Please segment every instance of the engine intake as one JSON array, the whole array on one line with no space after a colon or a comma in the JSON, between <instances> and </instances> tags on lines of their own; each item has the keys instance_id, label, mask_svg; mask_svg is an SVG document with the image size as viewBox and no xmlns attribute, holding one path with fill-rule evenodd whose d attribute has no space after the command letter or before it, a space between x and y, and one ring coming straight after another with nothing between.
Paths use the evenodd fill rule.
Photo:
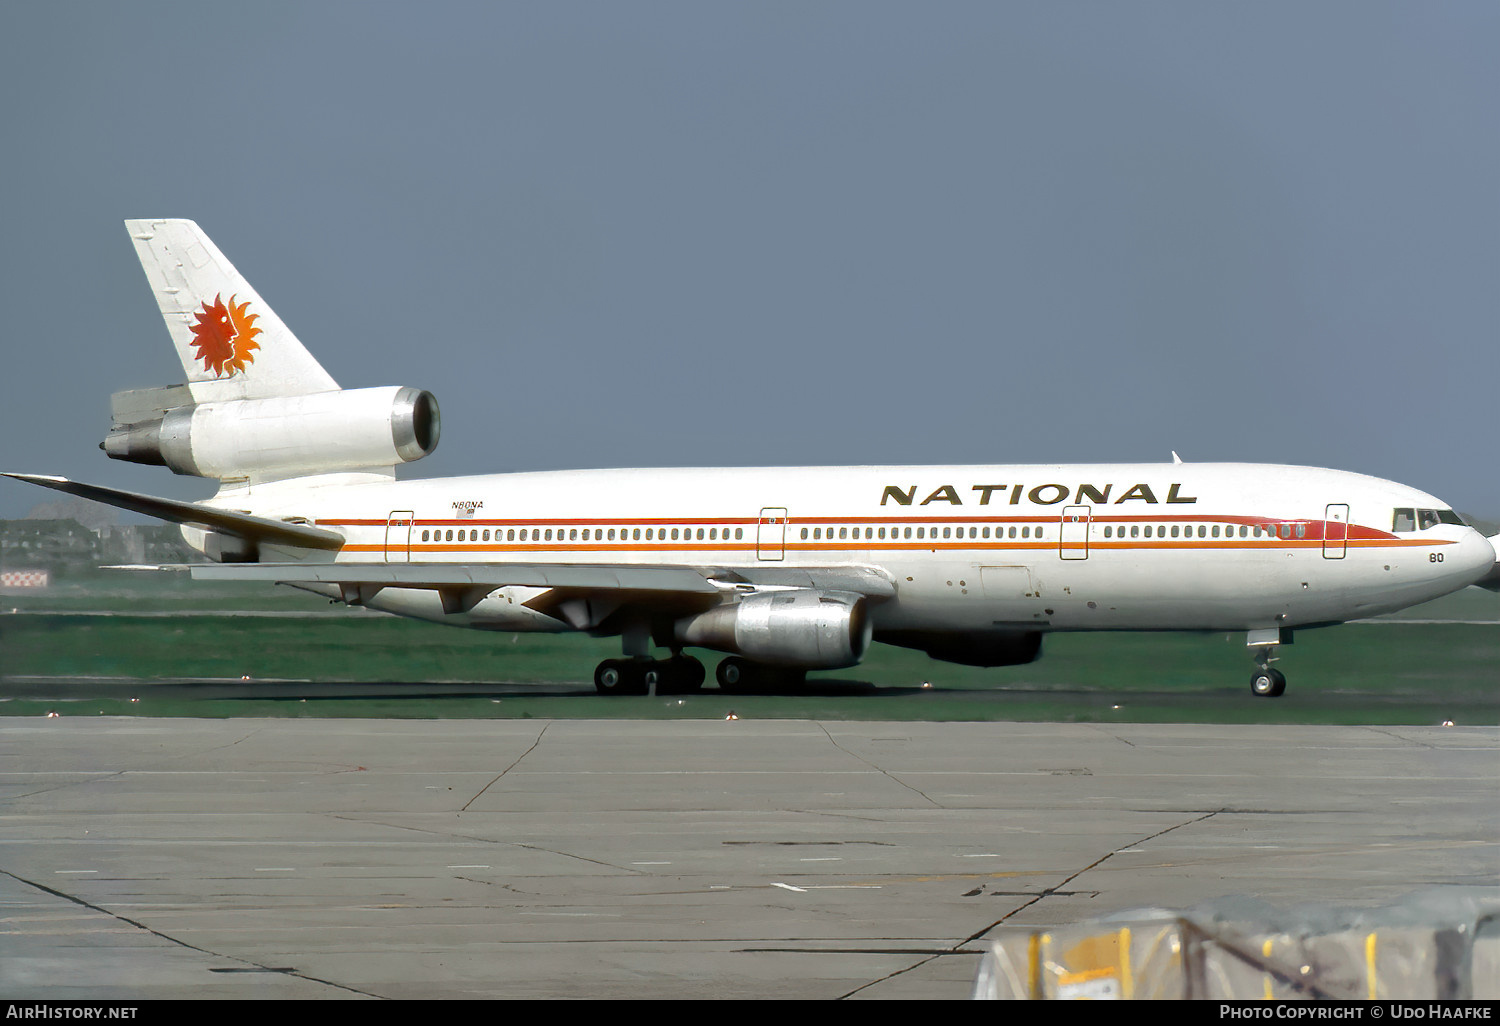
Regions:
<instances>
[{"instance_id":1,"label":"engine intake","mask_svg":"<svg viewBox=\"0 0 1500 1026\"><path fill-rule=\"evenodd\" d=\"M389 466L422 458L436 449L440 434L440 412L432 393L410 387L388 387L333 391L300 396L234 400L187 405L161 411L144 420L116 425L100 447L112 458L167 467L178 474L220 479L251 476L290 476Z\"/></svg>"},{"instance_id":2,"label":"engine intake","mask_svg":"<svg viewBox=\"0 0 1500 1026\"><path fill-rule=\"evenodd\" d=\"M767 665L815 669L832 669L855 665L863 658L872 634L863 595L799 589L757 594L675 622L675 638L680 643L734 653Z\"/></svg>"}]
</instances>

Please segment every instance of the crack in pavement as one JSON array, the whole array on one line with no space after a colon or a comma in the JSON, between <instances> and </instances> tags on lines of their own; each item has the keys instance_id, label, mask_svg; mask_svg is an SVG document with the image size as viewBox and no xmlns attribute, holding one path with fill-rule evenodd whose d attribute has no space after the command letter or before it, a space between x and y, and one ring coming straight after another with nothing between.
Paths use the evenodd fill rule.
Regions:
<instances>
[{"instance_id":1,"label":"crack in pavement","mask_svg":"<svg viewBox=\"0 0 1500 1026\"><path fill-rule=\"evenodd\" d=\"M380 999L381 995L303 973L287 967L265 965L243 957L210 950L190 943L153 928L141 922L94 904L81 898L25 878L0 867L0 873L20 883L126 924L133 928L172 944L215 958L220 958L238 962L249 968L241 971L266 972L289 976L363 996ZM210 968L209 972L218 972L227 970Z\"/></svg>"},{"instance_id":2,"label":"crack in pavement","mask_svg":"<svg viewBox=\"0 0 1500 1026\"><path fill-rule=\"evenodd\" d=\"M916 794L936 808L945 808L940 804L918 788L905 782L898 777L865 758L845 748L836 741L828 730L822 723L815 724L822 730L827 738L837 749L882 774L894 782Z\"/></svg>"},{"instance_id":3,"label":"crack in pavement","mask_svg":"<svg viewBox=\"0 0 1500 1026\"><path fill-rule=\"evenodd\" d=\"M476 801L491 787L502 778L537 748L552 722L548 720L543 726L532 745L461 807L460 812L466 811Z\"/></svg>"},{"instance_id":4,"label":"crack in pavement","mask_svg":"<svg viewBox=\"0 0 1500 1026\"><path fill-rule=\"evenodd\" d=\"M1024 902L988 926L966 937L946 950L936 953L913 964L866 983L840 996L840 1000L851 997L870 987L908 973L941 957L964 953L965 946L974 942L1009 919L1071 883L1082 875L1096 868L1121 851L1152 841L1178 829L1200 823L1220 814L1223 810L1215 810L1173 825L1141 838L1121 845L1071 874L1056 885L1039 892L1032 900Z\"/></svg>"}]
</instances>

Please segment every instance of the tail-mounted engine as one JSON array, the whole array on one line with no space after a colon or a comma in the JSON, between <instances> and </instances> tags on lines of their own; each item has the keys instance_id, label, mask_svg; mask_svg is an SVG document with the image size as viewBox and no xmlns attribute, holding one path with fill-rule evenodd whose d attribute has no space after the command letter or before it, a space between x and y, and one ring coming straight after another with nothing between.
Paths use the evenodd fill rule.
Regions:
<instances>
[{"instance_id":1,"label":"tail-mounted engine","mask_svg":"<svg viewBox=\"0 0 1500 1026\"><path fill-rule=\"evenodd\" d=\"M871 639L871 625L865 610L865 598L858 594L797 589L756 594L676 622L675 637L679 643L739 654L762 664L810 669L832 669L856 665L863 657Z\"/></svg>"},{"instance_id":2,"label":"tail-mounted engine","mask_svg":"<svg viewBox=\"0 0 1500 1026\"><path fill-rule=\"evenodd\" d=\"M391 466L423 458L437 447L441 421L436 398L427 391L400 386L331 391L296 396L194 403L183 386L115 394L112 401L115 425L100 447L112 458L167 467L178 474L218 479L249 477L287 477Z\"/></svg>"}]
</instances>

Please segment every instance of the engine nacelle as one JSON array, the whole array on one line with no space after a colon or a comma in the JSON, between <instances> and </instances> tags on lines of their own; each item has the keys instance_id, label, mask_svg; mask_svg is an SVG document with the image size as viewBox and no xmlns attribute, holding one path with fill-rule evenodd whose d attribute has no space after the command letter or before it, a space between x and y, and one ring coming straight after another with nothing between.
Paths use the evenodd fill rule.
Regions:
<instances>
[{"instance_id":1,"label":"engine nacelle","mask_svg":"<svg viewBox=\"0 0 1500 1026\"><path fill-rule=\"evenodd\" d=\"M1040 658L1042 635L1039 631L999 630L970 633L913 631L882 632L878 640L884 643L922 650L934 659L968 666L991 667L1027 664Z\"/></svg>"},{"instance_id":2,"label":"engine nacelle","mask_svg":"<svg viewBox=\"0 0 1500 1026\"><path fill-rule=\"evenodd\" d=\"M677 642L738 654L762 664L809 669L832 669L856 665L863 657L871 639L871 627L862 595L801 589L756 594L676 622L675 635Z\"/></svg>"},{"instance_id":3,"label":"engine nacelle","mask_svg":"<svg viewBox=\"0 0 1500 1026\"><path fill-rule=\"evenodd\" d=\"M210 402L168 409L153 419L115 426L101 446L111 458L168 467L178 474L220 479L261 476L293 476L390 466L422 458L436 448L440 431L439 408L431 393L411 387L393 386L325 392L299 396Z\"/></svg>"}]
</instances>

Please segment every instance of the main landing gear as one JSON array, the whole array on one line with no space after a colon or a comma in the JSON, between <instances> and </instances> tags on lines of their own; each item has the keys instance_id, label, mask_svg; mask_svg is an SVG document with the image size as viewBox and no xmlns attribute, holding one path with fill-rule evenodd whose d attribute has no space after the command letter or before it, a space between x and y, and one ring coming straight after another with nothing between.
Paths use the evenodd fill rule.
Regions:
<instances>
[{"instance_id":1,"label":"main landing gear","mask_svg":"<svg viewBox=\"0 0 1500 1026\"><path fill-rule=\"evenodd\" d=\"M643 658L612 659L601 662L595 670L594 680L597 691L605 695L684 694L696 692L701 688L706 677L705 667L698 659L678 654L667 660Z\"/></svg>"},{"instance_id":2,"label":"main landing gear","mask_svg":"<svg viewBox=\"0 0 1500 1026\"><path fill-rule=\"evenodd\" d=\"M716 679L722 691L733 694L773 693L792 690L805 680L806 671L794 669L768 666L751 662L738 657L731 656L721 661L716 671Z\"/></svg>"},{"instance_id":3,"label":"main landing gear","mask_svg":"<svg viewBox=\"0 0 1500 1026\"><path fill-rule=\"evenodd\" d=\"M594 674L595 689L602 695L690 694L700 691L706 678L705 668L698 659L678 653L666 661L640 657L604 660L597 667ZM732 656L721 661L716 671L716 679L720 690L730 694L764 694L795 690L805 679L806 671L768 666Z\"/></svg>"}]
</instances>

